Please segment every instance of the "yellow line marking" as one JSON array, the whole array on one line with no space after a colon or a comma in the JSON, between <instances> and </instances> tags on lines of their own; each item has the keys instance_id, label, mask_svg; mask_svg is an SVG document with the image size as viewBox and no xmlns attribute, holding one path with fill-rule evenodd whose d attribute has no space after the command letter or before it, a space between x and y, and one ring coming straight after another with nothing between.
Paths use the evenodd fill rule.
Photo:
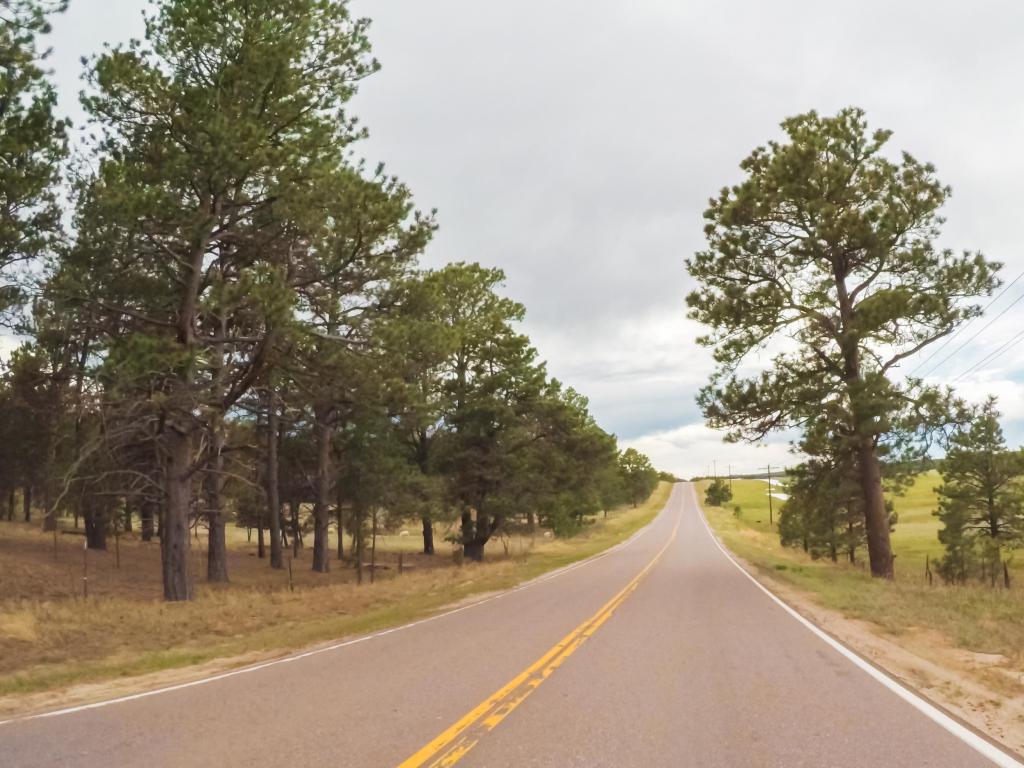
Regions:
<instances>
[{"instance_id":1,"label":"yellow line marking","mask_svg":"<svg viewBox=\"0 0 1024 768\"><path fill-rule=\"evenodd\" d=\"M486 733L494 729L609 619L612 614L638 586L676 538L679 526L678 519L669 539L649 563L619 592L593 615L578 626L526 669L486 699L413 755L401 763L399 768L442 767L452 766L464 757Z\"/></svg>"}]
</instances>

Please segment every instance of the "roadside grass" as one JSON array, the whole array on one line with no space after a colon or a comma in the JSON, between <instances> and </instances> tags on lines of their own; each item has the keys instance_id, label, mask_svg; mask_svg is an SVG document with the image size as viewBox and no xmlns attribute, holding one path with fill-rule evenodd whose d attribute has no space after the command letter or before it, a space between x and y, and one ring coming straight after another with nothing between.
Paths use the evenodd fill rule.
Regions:
<instances>
[{"instance_id":1,"label":"roadside grass","mask_svg":"<svg viewBox=\"0 0 1024 768\"><path fill-rule=\"evenodd\" d=\"M936 536L939 524L930 512L935 508L934 488L940 480L935 472L921 475L905 497L894 499L899 518L892 540L896 558L896 578L893 583L871 578L865 567L810 558L800 550L781 547L776 530L767 527L767 482L755 480L734 480L734 496L743 511L737 518L732 509L703 505L704 482L696 488L709 522L730 549L756 568L761 575L796 588L811 595L820 604L854 618L873 623L889 635L898 636L910 632L929 631L939 633L948 643L971 652L1003 655L1016 670L1024 667L1024 591L1019 567L1013 589L1007 590L978 585L947 587L937 577L930 587L924 576L925 557L942 555ZM1014 688L1018 695L1024 690L1020 682Z\"/></svg>"},{"instance_id":2,"label":"roadside grass","mask_svg":"<svg viewBox=\"0 0 1024 768\"><path fill-rule=\"evenodd\" d=\"M17 696L177 668L225 658L273 654L405 623L471 597L511 586L597 553L629 537L653 519L666 503L672 485L663 482L646 502L636 508L620 508L595 521L572 539L549 539L539 535L531 548L528 540L510 543L507 557L500 541L488 550L489 562L459 566L449 557L434 555L435 567L415 568L399 577L393 568L372 583L354 584L351 567L334 561L332 575L308 573L309 560L294 562L295 592L288 590L286 573L271 572L266 562L247 557L245 539L232 541L232 555L247 567L236 569L231 586L204 586L197 578L198 598L193 602L168 604L153 596L152 579L159 589L159 549L127 546L121 550L123 583L87 600L64 595L49 599L0 599L0 697L0 711L17 709ZM33 551L23 540L32 538L27 530L12 533L0 523L0 550L3 554L5 584L29 567L23 561ZM52 540L36 532L35 559L52 557ZM382 562L396 555L381 548L377 553ZM134 593L128 588L136 576L141 581ZM114 558L108 551L95 559ZM8 554L16 566L8 571Z\"/></svg>"},{"instance_id":3,"label":"roadside grass","mask_svg":"<svg viewBox=\"0 0 1024 768\"><path fill-rule=\"evenodd\" d=\"M83 575L88 572L88 591L91 598L113 596L160 599L162 592L159 558L159 541L142 542L136 533L108 538L107 552L83 551L82 530L70 530L70 522L56 536L41 533L38 523L0 522L0 604L9 599L60 600L80 598L83 593ZM377 565L384 571L396 570L399 552L403 555L404 565L410 570L450 566L455 547L444 540L450 529L435 525L435 557L422 556L422 530L417 520L415 526L384 533L377 537ZM257 559L257 535L248 536L245 529L229 526L227 530L228 562L232 589L236 587L270 590L289 587L288 571L272 571L265 560ZM350 568L333 566L329 574L313 574L310 569L311 548L306 544L294 558L291 580L297 588L348 582L356 577ZM493 557L524 553L533 543L533 538L516 533L487 542L486 556ZM192 542L191 552L193 571L199 589L223 589L202 584L206 566L206 536L204 530ZM337 552L336 530L331 529L328 539L328 551ZM345 536L345 557L351 556L351 538ZM370 562L368 541L364 562ZM291 557L290 548L285 551L286 558Z\"/></svg>"}]
</instances>

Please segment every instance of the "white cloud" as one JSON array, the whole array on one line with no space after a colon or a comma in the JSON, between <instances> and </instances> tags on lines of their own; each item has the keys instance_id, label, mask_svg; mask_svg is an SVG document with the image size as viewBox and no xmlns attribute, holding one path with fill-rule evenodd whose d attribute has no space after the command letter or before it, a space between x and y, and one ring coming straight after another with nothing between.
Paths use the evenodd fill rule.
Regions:
<instances>
[{"instance_id":1,"label":"white cloud","mask_svg":"<svg viewBox=\"0 0 1024 768\"><path fill-rule=\"evenodd\" d=\"M632 447L647 455L658 469L672 472L683 478L706 474L716 469L721 476L731 471L735 474L745 474L764 471L769 464L776 468L792 465L798 460L789 450L789 446L783 437L761 444L735 444L723 442L721 433L711 429L701 423L692 423L668 430L647 435L623 442L623 447Z\"/></svg>"},{"instance_id":2,"label":"white cloud","mask_svg":"<svg viewBox=\"0 0 1024 768\"><path fill-rule=\"evenodd\" d=\"M998 399L997 406L1006 421L1017 421L1024 420L1024 383L1005 379L985 379L983 375L975 379L967 379L957 385L957 392L971 403L979 403L989 396L994 396Z\"/></svg>"},{"instance_id":3,"label":"white cloud","mask_svg":"<svg viewBox=\"0 0 1024 768\"><path fill-rule=\"evenodd\" d=\"M552 328L544 324L531 325L528 315L527 328L542 357L548 361L550 373L590 398L592 409L603 427L626 438L663 430L700 418L694 399L696 391L707 380L712 368L710 353L692 341L699 332L698 325L686 319L681 307L676 310L654 309L640 316L622 316L617 323L608 323L598 332L572 327Z\"/></svg>"},{"instance_id":4,"label":"white cloud","mask_svg":"<svg viewBox=\"0 0 1024 768\"><path fill-rule=\"evenodd\" d=\"M6 333L0 333L0 362L5 362L9 359L11 352L21 345L23 339Z\"/></svg>"}]
</instances>

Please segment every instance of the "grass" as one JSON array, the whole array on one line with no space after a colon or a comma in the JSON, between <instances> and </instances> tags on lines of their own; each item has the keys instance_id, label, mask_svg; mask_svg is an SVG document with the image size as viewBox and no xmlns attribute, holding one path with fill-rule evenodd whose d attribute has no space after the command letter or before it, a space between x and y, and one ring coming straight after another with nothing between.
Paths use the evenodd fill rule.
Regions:
<instances>
[{"instance_id":1,"label":"grass","mask_svg":"<svg viewBox=\"0 0 1024 768\"><path fill-rule=\"evenodd\" d=\"M924 577L925 557L942 555L936 533L940 524L930 513L936 508L935 489L940 479L934 472L920 476L904 497L894 499L899 518L892 540L896 561L896 578L893 583L871 578L863 567L812 559L800 551L780 546L777 532L767 524L767 483L755 480L734 480L734 500L740 504L743 513L736 517L731 508L705 507L707 518L729 548L753 565L763 576L785 583L811 595L818 603L853 618L869 621L893 637L912 631L935 631L952 645L972 652L1000 654L1015 668L1024 668L1024 591L1019 568L1015 586L1011 590L993 589L979 585L946 588L938 580L930 587ZM702 498L705 483L698 488Z\"/></svg>"},{"instance_id":2,"label":"grass","mask_svg":"<svg viewBox=\"0 0 1024 768\"><path fill-rule=\"evenodd\" d=\"M168 605L159 600L159 547L131 540L121 541L121 569L113 568L114 553L90 553L96 584L88 601L74 596L80 588L82 553L80 538L70 543L58 539L58 560L53 562L52 539L24 526L0 524L0 548L5 553L0 595L19 595L0 600L0 696L9 697L161 671L226 658L279 652L404 623L475 595L505 588L597 553L621 541L649 522L664 505L672 486L662 482L648 501L636 508L622 508L596 520L572 539L524 538L504 544L496 540L488 549L489 562L459 566L440 553L431 559L411 553L410 541L418 542L417 531L378 542L378 562L394 562L398 546L410 553L402 557L416 567L399 577L393 568L372 584L355 585L351 569L332 562L335 571L328 575L310 573L308 555L294 563L295 592L288 590L286 573L276 572L255 558L243 532L233 531L230 547L232 585L215 587L200 584L196 601ZM38 590L45 598L29 596Z\"/></svg>"}]
</instances>

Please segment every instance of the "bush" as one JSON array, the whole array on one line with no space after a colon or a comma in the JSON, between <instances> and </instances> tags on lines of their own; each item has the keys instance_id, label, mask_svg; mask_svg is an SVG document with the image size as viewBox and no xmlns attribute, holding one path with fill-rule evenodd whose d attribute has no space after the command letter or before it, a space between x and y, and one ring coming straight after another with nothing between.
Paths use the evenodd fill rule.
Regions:
<instances>
[{"instance_id":1,"label":"bush","mask_svg":"<svg viewBox=\"0 0 1024 768\"><path fill-rule=\"evenodd\" d=\"M706 492L705 500L708 505L720 507L732 499L732 492L727 483L721 479L715 479L709 486Z\"/></svg>"}]
</instances>

